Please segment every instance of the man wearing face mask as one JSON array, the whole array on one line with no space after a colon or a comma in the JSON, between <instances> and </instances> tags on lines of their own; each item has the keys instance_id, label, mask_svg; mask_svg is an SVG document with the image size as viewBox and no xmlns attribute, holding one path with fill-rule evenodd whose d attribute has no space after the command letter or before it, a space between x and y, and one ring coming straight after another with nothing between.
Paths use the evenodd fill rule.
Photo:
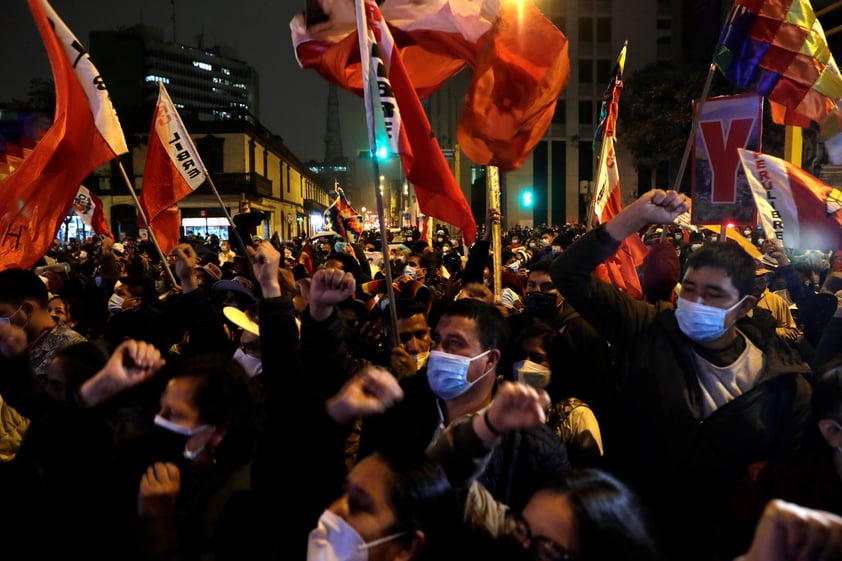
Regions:
<instances>
[{"instance_id":1,"label":"man wearing face mask","mask_svg":"<svg viewBox=\"0 0 842 561\"><path fill-rule=\"evenodd\" d=\"M51 317L48 307L49 296L47 288L40 278L31 270L13 268L0 271L0 323L10 324L23 329L26 333L29 361L35 375L44 379L49 365L58 351L72 344L88 340L83 336L62 322L57 322Z\"/></svg>"},{"instance_id":2,"label":"man wearing face mask","mask_svg":"<svg viewBox=\"0 0 842 561\"><path fill-rule=\"evenodd\" d=\"M433 332L433 345L426 366L415 375L400 381L406 398L383 415L363 420L358 457L363 458L373 450L398 443L405 448L425 449L440 436L442 430L461 416L479 412L490 403L497 386L497 369L508 333L504 318L493 304L467 298L454 301L444 310ZM544 477L570 467L566 449L557 435L546 424L541 426L503 436L501 446L495 452L479 479L496 499L518 508L531 496L535 484Z\"/></svg>"},{"instance_id":3,"label":"man wearing face mask","mask_svg":"<svg viewBox=\"0 0 842 561\"><path fill-rule=\"evenodd\" d=\"M433 342L424 307L422 303L406 298L397 298L396 305L398 345L391 349L389 361L391 366L391 370L398 379L414 375L426 366ZM387 333L390 327L389 314L384 314L383 327Z\"/></svg>"},{"instance_id":4,"label":"man wearing face mask","mask_svg":"<svg viewBox=\"0 0 842 561\"><path fill-rule=\"evenodd\" d=\"M590 404L600 419L612 414L613 408L611 404L612 394L610 389L614 371L611 359L611 351L604 337L574 309L571 303L566 300L550 277L551 260L544 260L532 264L527 279L523 313L510 315L507 319L511 333L517 336L531 326L538 324L546 325L559 333L556 343L558 352L565 357L563 361L567 368L564 376L577 388L575 396Z\"/></svg>"},{"instance_id":5,"label":"man wearing face mask","mask_svg":"<svg viewBox=\"0 0 842 561\"><path fill-rule=\"evenodd\" d=\"M741 321L754 306L754 259L733 242L708 243L688 256L676 307L638 301L591 274L595 267L616 252L622 240L650 224L669 224L689 207L685 194L655 189L645 194L611 220L582 236L552 263L551 278L578 312L608 339L616 355L619 408L614 425L604 431L607 464L639 490L663 525L670 544L683 558L708 557L713 552L701 546L688 553L684 543L704 544L714 550L722 545L712 538L729 531L719 523L727 495L750 463L791 453L800 446L810 406L810 388L805 375L810 368L768 327ZM609 429L616 437L609 440Z\"/></svg>"}]
</instances>

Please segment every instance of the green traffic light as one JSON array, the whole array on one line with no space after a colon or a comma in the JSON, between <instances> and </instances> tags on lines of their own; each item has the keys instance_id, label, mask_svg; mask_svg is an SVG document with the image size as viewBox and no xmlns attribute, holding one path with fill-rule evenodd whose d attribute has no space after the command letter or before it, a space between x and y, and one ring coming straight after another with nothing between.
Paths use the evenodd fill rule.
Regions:
<instances>
[{"instance_id":1,"label":"green traffic light","mask_svg":"<svg viewBox=\"0 0 842 561\"><path fill-rule=\"evenodd\" d=\"M523 207L528 208L532 208L534 200L533 199L533 195L532 191L523 191L521 195L521 203Z\"/></svg>"},{"instance_id":2,"label":"green traffic light","mask_svg":"<svg viewBox=\"0 0 842 561\"><path fill-rule=\"evenodd\" d=\"M385 159L389 156L389 152L387 148L384 146L380 146L377 150L377 158L381 160Z\"/></svg>"}]
</instances>

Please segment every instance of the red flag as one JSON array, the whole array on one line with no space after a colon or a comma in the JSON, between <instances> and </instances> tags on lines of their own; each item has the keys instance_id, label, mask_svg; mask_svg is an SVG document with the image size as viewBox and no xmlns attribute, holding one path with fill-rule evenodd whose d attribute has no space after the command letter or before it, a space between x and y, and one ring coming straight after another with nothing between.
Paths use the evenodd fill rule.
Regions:
<instances>
[{"instance_id":1,"label":"red flag","mask_svg":"<svg viewBox=\"0 0 842 561\"><path fill-rule=\"evenodd\" d=\"M299 264L303 265L309 277L315 273L315 267L312 250L312 246L309 239L305 239L296 261Z\"/></svg>"},{"instance_id":2,"label":"red flag","mask_svg":"<svg viewBox=\"0 0 842 561\"><path fill-rule=\"evenodd\" d=\"M180 227L176 203L191 193L205 181L207 176L197 150L185 128L162 82L159 82L159 95L150 130L148 148L145 163L140 204L158 243L165 254L172 250L178 243L180 236Z\"/></svg>"},{"instance_id":3,"label":"red flag","mask_svg":"<svg viewBox=\"0 0 842 561\"><path fill-rule=\"evenodd\" d=\"M33 150L10 175L0 181L0 190L3 194L0 204L0 268L31 267L49 248L72 203L83 180L101 165L128 151L120 125L101 77L81 44L58 16L46 0L28 0L30 9L47 51L56 88L56 108L53 124Z\"/></svg>"},{"instance_id":4,"label":"red flag","mask_svg":"<svg viewBox=\"0 0 842 561\"><path fill-rule=\"evenodd\" d=\"M596 134L601 137L601 149L596 181L597 191L594 200L594 221L601 223L607 222L622 210L621 188L614 146L616 135L616 122L618 115L619 99L623 86L623 73L627 47L624 45L618 57L614 73L604 95L603 107L601 109L602 118ZM636 232L622 242L618 251L596 269L596 275L622 289L635 298L642 299L643 293L637 269L643 262L648 250Z\"/></svg>"},{"instance_id":5,"label":"red flag","mask_svg":"<svg viewBox=\"0 0 842 561\"><path fill-rule=\"evenodd\" d=\"M842 248L842 189L827 184L811 175L801 168L783 159L757 152L753 152L738 148L738 152L757 206L759 221L768 239L777 239L787 248L828 250Z\"/></svg>"},{"instance_id":6,"label":"red flag","mask_svg":"<svg viewBox=\"0 0 842 561\"><path fill-rule=\"evenodd\" d=\"M337 196L336 200L325 210L324 214L326 226L341 235L348 242L353 243L357 243L363 232L363 225L362 218L359 214L350 204L344 192L336 183L334 187Z\"/></svg>"},{"instance_id":7,"label":"red flag","mask_svg":"<svg viewBox=\"0 0 842 561\"><path fill-rule=\"evenodd\" d=\"M97 234L103 234L114 240L114 238L103 210L103 205L101 199L94 194L85 186L80 186L77 195L72 204L72 208L76 215L89 227Z\"/></svg>"},{"instance_id":8,"label":"red flag","mask_svg":"<svg viewBox=\"0 0 842 561\"><path fill-rule=\"evenodd\" d=\"M544 136L552 120L558 99L568 82L570 70L567 38L533 3L521 1L503 1L494 25L482 42L478 62L473 70L472 79L465 97L457 133L460 148L473 162L498 166L501 172L519 169L538 143Z\"/></svg>"},{"instance_id":9,"label":"red flag","mask_svg":"<svg viewBox=\"0 0 842 561\"><path fill-rule=\"evenodd\" d=\"M569 77L569 63L566 37L530 2L503 0L500 4L461 0L439 0L428 2L413 0L391 0L382 5L383 16L389 23L399 53L419 97L425 98L467 65L474 69L469 94L459 125L459 140L464 152L477 163L492 163L505 171L518 168L549 126L557 100ZM327 79L361 96L363 84L351 3L333 2L330 14L308 2L307 11L291 20L292 39L299 65L303 68L313 68Z\"/></svg>"},{"instance_id":10,"label":"red flag","mask_svg":"<svg viewBox=\"0 0 842 561\"><path fill-rule=\"evenodd\" d=\"M374 0L365 0L367 25L372 29L374 38L368 32L368 27L358 32L376 43L374 48L381 58L362 63L367 69L372 64L378 64L377 77L381 94L394 93L393 101L383 101L382 108L388 117L387 130L392 139L396 138L401 160L408 180L413 184L420 211L461 228L466 245L472 244L476 236L476 225L470 208L448 165L434 136L429 122L407 72L390 31ZM371 44L364 40L361 44L361 57L368 57L372 52ZM374 120L371 115L367 121L372 124Z\"/></svg>"}]
</instances>

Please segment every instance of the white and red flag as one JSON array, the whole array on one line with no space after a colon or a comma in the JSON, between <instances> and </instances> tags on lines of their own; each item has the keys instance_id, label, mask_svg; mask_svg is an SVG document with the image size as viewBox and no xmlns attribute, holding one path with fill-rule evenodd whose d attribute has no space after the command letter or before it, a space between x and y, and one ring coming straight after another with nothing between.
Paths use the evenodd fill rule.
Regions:
<instances>
[{"instance_id":1,"label":"white and red flag","mask_svg":"<svg viewBox=\"0 0 842 561\"><path fill-rule=\"evenodd\" d=\"M497 165L502 172L518 169L545 133L552 119L557 101L569 78L568 42L563 33L529 0L389 0L380 6L394 40L394 48L404 63L413 88L421 99L428 97L446 81L467 66L472 69L471 81L464 101L457 134L461 150L475 163ZM328 80L358 95L364 92L353 5L350 1L329 3L310 1L305 12L293 18L290 25L296 57L301 67L314 69Z\"/></svg>"},{"instance_id":2,"label":"white and red flag","mask_svg":"<svg viewBox=\"0 0 842 561\"><path fill-rule=\"evenodd\" d=\"M476 236L476 223L466 199L454 177L434 136L428 119L404 65L390 30L374 0L364 0L364 21L359 21L360 30L357 35L365 40L358 42L363 71L375 77L378 95L374 96L370 86L364 95L378 98L377 108L373 102L366 103L367 111L382 111L390 148L398 151L407 179L413 184L420 211L425 214L459 227L466 244L472 244ZM374 114L368 113L367 118L370 128L377 119Z\"/></svg>"},{"instance_id":3,"label":"white and red flag","mask_svg":"<svg viewBox=\"0 0 842 561\"><path fill-rule=\"evenodd\" d=\"M616 129L619 107L619 101L623 86L623 76L627 45L624 44L618 56L614 71L604 94L600 114L600 122L595 132L594 147L599 148L599 159L596 177L596 190L594 201L593 217L596 222L603 223L617 215L623 209L620 183L614 142L616 138ZM635 299L643 299L643 293L637 268L641 266L648 250L636 233L623 240L616 253L596 268L595 275L623 290Z\"/></svg>"},{"instance_id":4,"label":"white and red flag","mask_svg":"<svg viewBox=\"0 0 842 561\"><path fill-rule=\"evenodd\" d=\"M824 183L801 168L785 160L765 154L739 148L738 152L758 209L758 220L764 230L767 239L778 239L785 248L828 250L842 248L842 190Z\"/></svg>"},{"instance_id":5,"label":"white and red flag","mask_svg":"<svg viewBox=\"0 0 842 561\"><path fill-rule=\"evenodd\" d=\"M85 225L93 230L97 234L103 234L114 240L114 236L109 227L108 221L104 213L103 206L101 199L84 186L80 186L75 199L72 204L72 208L75 214L82 220Z\"/></svg>"},{"instance_id":6,"label":"white and red flag","mask_svg":"<svg viewBox=\"0 0 842 561\"><path fill-rule=\"evenodd\" d=\"M56 106L53 123L41 139L8 176L0 181L0 253L0 269L16 267L28 268L34 265L49 249L78 192L79 185L100 166L128 151L122 129L102 78L82 44L60 18L46 0L28 0L29 7L48 54L56 90Z\"/></svg>"},{"instance_id":7,"label":"white and red flag","mask_svg":"<svg viewBox=\"0 0 842 561\"><path fill-rule=\"evenodd\" d=\"M159 95L150 130L148 147L143 174L143 179L140 204L145 215L163 253L167 254L177 245L180 237L180 229L178 209L176 203L194 191L207 179L206 170L192 141L163 83L159 81Z\"/></svg>"}]
</instances>

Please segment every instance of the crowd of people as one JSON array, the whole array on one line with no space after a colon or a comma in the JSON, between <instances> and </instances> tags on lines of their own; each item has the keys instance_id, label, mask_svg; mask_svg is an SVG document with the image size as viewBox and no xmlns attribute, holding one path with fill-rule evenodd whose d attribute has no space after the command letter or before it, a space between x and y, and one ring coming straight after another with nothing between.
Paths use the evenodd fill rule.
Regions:
<instances>
[{"instance_id":1,"label":"crowd of people","mask_svg":"<svg viewBox=\"0 0 842 561\"><path fill-rule=\"evenodd\" d=\"M356 241L332 235L290 240L249 238L247 244L190 234L164 259L151 243L102 237L55 244L35 267L0 269L0 525L10 537L34 536L15 547L32 560L70 554L86 559L189 560L355 560L392 561L461 559L774 561L842 558L842 250L787 250L749 224L736 235L675 225L688 204L681 193L653 189L605 224L503 228L499 263L493 257L493 224L506 225L499 211L489 209L481 235L469 248L443 225L426 241L417 230L390 240L385 260L380 233L367 231ZM638 237L648 252L637 270L638 294L609 280L602 269L628 238Z\"/></svg>"}]
</instances>

